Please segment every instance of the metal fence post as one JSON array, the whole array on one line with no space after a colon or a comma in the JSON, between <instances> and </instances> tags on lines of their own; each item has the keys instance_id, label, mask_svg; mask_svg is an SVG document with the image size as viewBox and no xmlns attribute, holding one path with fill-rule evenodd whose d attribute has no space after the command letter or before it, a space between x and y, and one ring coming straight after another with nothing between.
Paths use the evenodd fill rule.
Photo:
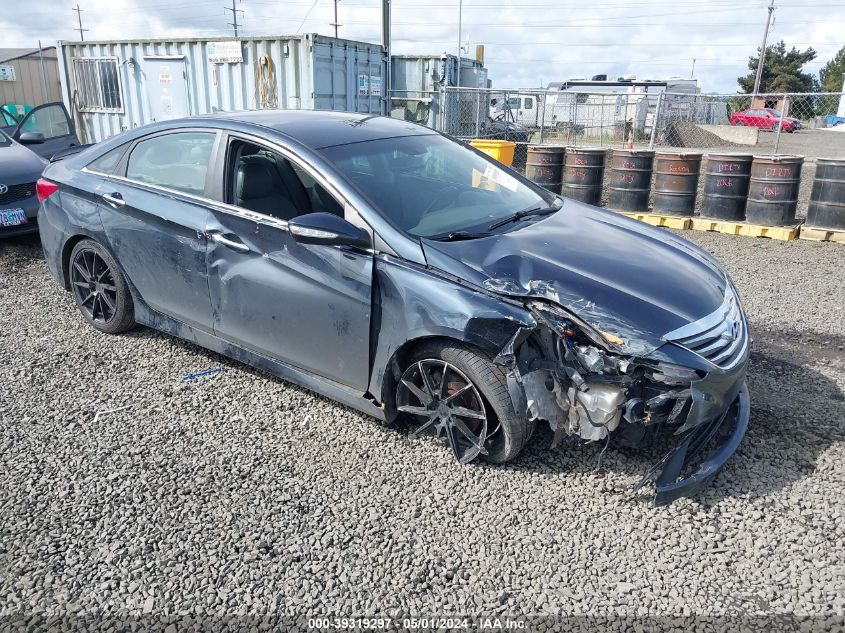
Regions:
<instances>
[{"instance_id":1,"label":"metal fence post","mask_svg":"<svg viewBox=\"0 0 845 633\"><path fill-rule=\"evenodd\" d=\"M782 97L779 122L775 142L774 154L778 154L779 148L779 143L783 125L784 114L787 103L787 96L785 93Z\"/></svg>"},{"instance_id":2,"label":"metal fence post","mask_svg":"<svg viewBox=\"0 0 845 633\"><path fill-rule=\"evenodd\" d=\"M547 91L543 93L543 101L541 117L540 121L539 144L543 145L544 141L544 133L546 110L546 100L548 95Z\"/></svg>"},{"instance_id":3,"label":"metal fence post","mask_svg":"<svg viewBox=\"0 0 845 633\"><path fill-rule=\"evenodd\" d=\"M664 100L664 92L659 92L653 121L649 145L650 150L654 149L657 130L659 124L661 112Z\"/></svg>"}]
</instances>

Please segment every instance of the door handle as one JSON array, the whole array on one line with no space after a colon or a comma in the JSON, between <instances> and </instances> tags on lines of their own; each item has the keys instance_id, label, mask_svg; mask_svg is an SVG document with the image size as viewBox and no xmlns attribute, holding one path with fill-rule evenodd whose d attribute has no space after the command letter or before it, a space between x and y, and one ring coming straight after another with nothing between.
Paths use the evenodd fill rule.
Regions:
<instances>
[{"instance_id":1,"label":"door handle","mask_svg":"<svg viewBox=\"0 0 845 633\"><path fill-rule=\"evenodd\" d=\"M249 247L239 241L235 241L227 238L223 235L219 233L211 233L210 238L216 243L232 249L238 252L245 253L250 252Z\"/></svg>"},{"instance_id":2,"label":"door handle","mask_svg":"<svg viewBox=\"0 0 845 633\"><path fill-rule=\"evenodd\" d=\"M103 199L114 206L125 206L126 204L122 197L120 193L115 192L111 194L103 194L102 197Z\"/></svg>"}]
</instances>

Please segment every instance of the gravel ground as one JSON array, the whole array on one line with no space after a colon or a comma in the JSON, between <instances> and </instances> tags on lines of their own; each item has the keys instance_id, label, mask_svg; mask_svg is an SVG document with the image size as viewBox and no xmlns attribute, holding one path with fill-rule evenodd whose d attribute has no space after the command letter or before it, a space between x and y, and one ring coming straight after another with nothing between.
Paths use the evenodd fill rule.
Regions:
<instances>
[{"instance_id":1,"label":"gravel ground","mask_svg":"<svg viewBox=\"0 0 845 633\"><path fill-rule=\"evenodd\" d=\"M789 243L685 232L726 264L742 295L756 337L749 376L753 404L750 433L712 487L696 498L654 510L645 496L627 501L624 494L658 455L609 449L604 460L607 477L593 476L600 447L570 445L551 451L542 432L518 461L506 467L458 466L436 440L409 440L407 428L391 428L313 394L170 337L141 328L115 338L86 327L68 295L52 284L35 240L0 242L0 581L0 614L218 615L223 614L490 614L687 615L718 616L791 614L816 617L807 625L831 631L845 615L845 275L845 245L798 241ZM184 374L222 366L218 375L183 383Z\"/></svg>"}]
</instances>

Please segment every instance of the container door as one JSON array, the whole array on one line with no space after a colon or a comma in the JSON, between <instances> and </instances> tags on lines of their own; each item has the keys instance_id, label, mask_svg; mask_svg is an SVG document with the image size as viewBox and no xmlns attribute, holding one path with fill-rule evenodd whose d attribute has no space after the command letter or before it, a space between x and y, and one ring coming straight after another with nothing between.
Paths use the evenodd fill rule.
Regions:
<instances>
[{"instance_id":1,"label":"container door","mask_svg":"<svg viewBox=\"0 0 845 633\"><path fill-rule=\"evenodd\" d=\"M184 58L144 58L144 78L149 101L152 121L160 121L184 117L189 115L186 62Z\"/></svg>"},{"instance_id":2,"label":"container door","mask_svg":"<svg viewBox=\"0 0 845 633\"><path fill-rule=\"evenodd\" d=\"M325 41L315 38L312 55L313 55L314 110L349 110L347 103L346 51L343 47L337 46L331 41Z\"/></svg>"}]
</instances>

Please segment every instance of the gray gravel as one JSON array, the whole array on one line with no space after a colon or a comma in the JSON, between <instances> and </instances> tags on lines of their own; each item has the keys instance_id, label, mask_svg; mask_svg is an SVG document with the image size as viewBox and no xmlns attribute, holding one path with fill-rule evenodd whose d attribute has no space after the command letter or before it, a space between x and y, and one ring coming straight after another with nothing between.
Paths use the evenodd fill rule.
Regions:
<instances>
[{"instance_id":1,"label":"gray gravel","mask_svg":"<svg viewBox=\"0 0 845 633\"><path fill-rule=\"evenodd\" d=\"M541 432L521 460L507 467L458 466L435 440L408 440L407 429L394 429L303 390L170 337L140 328L120 337L102 335L84 325L69 296L52 284L34 239L0 244L0 616L18 613L212 614L530 614L725 615L792 614L841 618L845 612L845 330L845 245L797 241L791 243L685 232L726 263L742 295L756 337L749 377L753 403L751 428L738 453L704 495L655 510L644 497L626 501L625 491L656 458L654 453L607 451L604 478L593 477L600 446L570 446L548 451ZM183 384L184 374L222 366L218 375Z\"/></svg>"}]
</instances>

